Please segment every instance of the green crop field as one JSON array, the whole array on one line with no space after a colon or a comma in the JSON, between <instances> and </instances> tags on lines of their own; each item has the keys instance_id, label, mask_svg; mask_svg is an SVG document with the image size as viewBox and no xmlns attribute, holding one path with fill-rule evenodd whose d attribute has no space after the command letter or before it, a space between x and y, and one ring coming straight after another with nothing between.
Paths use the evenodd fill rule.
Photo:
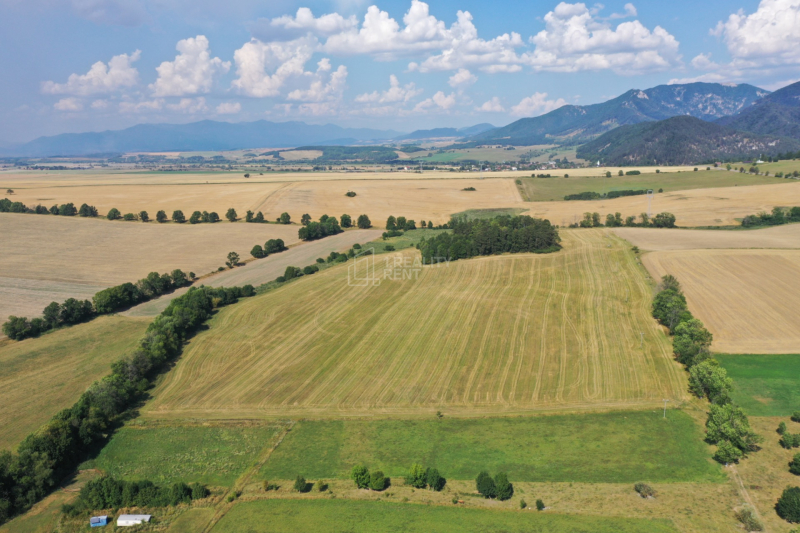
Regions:
<instances>
[{"instance_id":1,"label":"green crop field","mask_svg":"<svg viewBox=\"0 0 800 533\"><path fill-rule=\"evenodd\" d=\"M367 249L372 248L375 254L386 253L386 245L391 245L398 251L416 246L422 239L429 239L433 238L440 233L449 231L450 230L422 229L406 232L402 236L388 238L385 240L377 240L368 242L362 245L362 249Z\"/></svg>"},{"instance_id":2,"label":"green crop field","mask_svg":"<svg viewBox=\"0 0 800 533\"><path fill-rule=\"evenodd\" d=\"M581 169L566 171L545 171L559 177L545 178L521 178L520 192L526 201L561 201L566 195L584 192L596 192L601 194L619 190L653 189L655 192L662 188L666 193L681 190L786 183L785 179L717 170L692 172L652 173L633 176L591 177L580 177ZM592 201L583 201L589 210ZM569 178L562 177L565 172L571 173Z\"/></svg>"},{"instance_id":3,"label":"green crop field","mask_svg":"<svg viewBox=\"0 0 800 533\"><path fill-rule=\"evenodd\" d=\"M734 380L733 398L751 416L786 416L800 410L800 355L739 355L717 354L716 357Z\"/></svg>"},{"instance_id":4,"label":"green crop field","mask_svg":"<svg viewBox=\"0 0 800 533\"><path fill-rule=\"evenodd\" d=\"M300 421L289 433L262 469L261 477L268 479L292 479L299 473L311 479L326 478L348 478L352 466L362 464L397 478L407 475L409 466L416 462L439 469L445 477L460 480L472 480L482 470L507 472L513 481L630 483L643 480L653 482L721 481L725 479L719 467L710 461L709 447L703 444L701 430L689 416L678 410L672 410L664 420L661 411L639 411L512 418L389 420Z\"/></svg>"},{"instance_id":5,"label":"green crop field","mask_svg":"<svg viewBox=\"0 0 800 533\"><path fill-rule=\"evenodd\" d=\"M59 411L72 405L92 382L110 373L110 365L134 349L149 324L149 320L118 317L100 317L90 322L58 330L39 337L16 342L7 340L0 343L0 439L0 450L15 448L24 437L37 429Z\"/></svg>"},{"instance_id":6,"label":"green crop field","mask_svg":"<svg viewBox=\"0 0 800 533\"><path fill-rule=\"evenodd\" d=\"M526 412L537 410L607 408L660 405L663 397L680 401L686 397L686 376L672 358L669 340L650 316L651 282L624 241L603 230L563 231L564 250L551 254L521 254L471 259L424 267L414 264L416 250L375 257L374 278L364 287L362 274L347 282L356 265L351 261L220 311L191 342L176 365L157 386L142 413L153 418L250 418L268 415L284 417L313 415L337 418L347 414L425 414L443 408L454 414Z\"/></svg>"},{"instance_id":7,"label":"green crop field","mask_svg":"<svg viewBox=\"0 0 800 533\"><path fill-rule=\"evenodd\" d=\"M330 500L263 500L236 504L213 529L213 533L242 533L265 532L275 533L304 531L327 532L363 532L374 533L404 531L428 531L462 533L508 532L546 533L664 533L678 531L670 521L552 514L533 511L512 512L377 502Z\"/></svg>"},{"instance_id":8,"label":"green crop field","mask_svg":"<svg viewBox=\"0 0 800 533\"><path fill-rule=\"evenodd\" d=\"M214 486L230 486L257 458L262 450L271 448L284 426L279 425L251 425L240 426L227 425L207 426L129 426L117 431L95 460L85 463L82 468L96 468L115 477L131 480L148 479L157 483L197 482Z\"/></svg>"}]
</instances>

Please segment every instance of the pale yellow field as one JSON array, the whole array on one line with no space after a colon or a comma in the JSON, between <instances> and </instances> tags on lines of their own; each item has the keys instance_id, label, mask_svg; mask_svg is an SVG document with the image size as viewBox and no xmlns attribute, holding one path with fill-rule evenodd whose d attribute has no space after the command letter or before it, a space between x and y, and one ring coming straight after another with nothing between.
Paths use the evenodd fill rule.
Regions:
<instances>
[{"instance_id":1,"label":"pale yellow field","mask_svg":"<svg viewBox=\"0 0 800 533\"><path fill-rule=\"evenodd\" d=\"M643 250L652 251L702 249L766 248L785 249L800 249L800 224L785 225L755 230L728 231L718 230L696 230L641 228L614 228L615 233Z\"/></svg>"},{"instance_id":2,"label":"pale yellow field","mask_svg":"<svg viewBox=\"0 0 800 533\"><path fill-rule=\"evenodd\" d=\"M151 417L183 417L332 416L424 413L446 406L449 413L503 413L539 410L656 406L666 397L680 403L686 396L685 374L672 359L668 337L650 316L651 284L624 241L603 230L564 231L564 250L555 254L502 256L459 261L446 265L424 267L413 280L414 265L392 273L395 279L386 278L384 260L416 257L416 251L376 257L380 285L361 287L348 285L349 264L333 268L222 311L210 323L210 329L192 340L175 368L163 378L144 410Z\"/></svg>"},{"instance_id":3,"label":"pale yellow field","mask_svg":"<svg viewBox=\"0 0 800 533\"><path fill-rule=\"evenodd\" d=\"M43 308L53 300L62 301L69 297L90 298L97 290L120 283L137 281L152 271L167 272L179 268L187 272L193 271L199 276L223 266L228 252L235 251L243 258L249 258L252 247L272 238L282 238L288 246L298 241L296 225L228 223L182 225L99 220L70 217L0 213L0 225L3 237L3 252L0 256L0 321L5 321L8 315L39 316Z\"/></svg>"},{"instance_id":4,"label":"pale yellow field","mask_svg":"<svg viewBox=\"0 0 800 533\"><path fill-rule=\"evenodd\" d=\"M682 285L691 311L714 335L712 349L719 352L756 354L763 353L796 353L800 352L800 295L800 250L691 250L654 252L643 255L642 262L656 279L666 274L675 275Z\"/></svg>"}]
</instances>

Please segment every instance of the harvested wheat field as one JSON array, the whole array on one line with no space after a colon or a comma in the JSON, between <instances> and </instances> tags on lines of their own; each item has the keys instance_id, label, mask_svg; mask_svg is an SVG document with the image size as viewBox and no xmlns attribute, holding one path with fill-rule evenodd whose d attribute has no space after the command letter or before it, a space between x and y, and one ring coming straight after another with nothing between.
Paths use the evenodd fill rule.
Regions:
<instances>
[{"instance_id":1,"label":"harvested wheat field","mask_svg":"<svg viewBox=\"0 0 800 533\"><path fill-rule=\"evenodd\" d=\"M144 411L150 417L186 417L331 416L427 413L446 406L448 413L504 413L543 410L659 406L663 398L684 399L686 386L684 373L672 359L669 340L649 315L652 285L624 241L603 230L565 231L563 251L544 255L522 254L473 259L420 268L414 265L415 251L375 257L379 285L353 286L347 282L353 263L326 270L220 312L210 323L210 328L193 339L175 368L158 385ZM410 262L396 269L394 260Z\"/></svg>"},{"instance_id":2,"label":"harvested wheat field","mask_svg":"<svg viewBox=\"0 0 800 533\"><path fill-rule=\"evenodd\" d=\"M800 224L791 224L761 229L732 231L709 230L638 228L614 228L615 233L643 250L653 251L703 249L729 249L742 248L763 249L767 248L780 249L800 249Z\"/></svg>"},{"instance_id":3,"label":"harvested wheat field","mask_svg":"<svg viewBox=\"0 0 800 533\"><path fill-rule=\"evenodd\" d=\"M167 272L177 268L202 275L223 266L228 252L235 251L243 258L247 258L252 247L272 238L282 238L287 245L298 242L296 226L220 222L215 224L182 225L98 220L71 217L0 213L4 250L0 257L0 322L10 315L38 316L46 305L55 300L61 301L70 297L89 298L98 290L116 284L136 281L152 271Z\"/></svg>"},{"instance_id":4,"label":"harvested wheat field","mask_svg":"<svg viewBox=\"0 0 800 533\"><path fill-rule=\"evenodd\" d=\"M28 434L36 430L60 410L71 406L92 382L110 373L110 365L134 349L149 324L149 320L118 317L100 317L90 322L58 330L39 337L17 342L8 340L0 341L0 450L14 448Z\"/></svg>"},{"instance_id":5,"label":"harvested wheat field","mask_svg":"<svg viewBox=\"0 0 800 533\"><path fill-rule=\"evenodd\" d=\"M723 353L780 354L800 352L800 315L796 312L800 305L800 251L790 250L696 250L646 253L641 260L654 277L659 278L666 274L674 275L682 283L690 311L701 320L714 335L712 350Z\"/></svg>"}]
</instances>

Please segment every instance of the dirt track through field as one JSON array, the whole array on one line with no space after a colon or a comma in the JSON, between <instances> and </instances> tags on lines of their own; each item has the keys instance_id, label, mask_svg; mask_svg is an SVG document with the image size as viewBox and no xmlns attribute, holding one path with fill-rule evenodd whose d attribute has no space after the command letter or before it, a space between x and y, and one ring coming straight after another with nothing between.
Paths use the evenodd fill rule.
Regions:
<instances>
[{"instance_id":1,"label":"dirt track through field","mask_svg":"<svg viewBox=\"0 0 800 533\"><path fill-rule=\"evenodd\" d=\"M401 279L388 279L383 261L397 257L414 261L415 251L378 257L380 286L355 287L348 283L350 264L324 271L221 312L204 332L193 340L176 367L168 374L145 409L148 417L238 417L297 414L342 416L347 414L410 413L445 407L451 412L510 412L543 409L571 409L657 405L664 397L679 401L685 397L685 377L671 358L668 339L648 314L652 290L645 275L623 241L602 230L565 233L565 250L556 254L488 257L423 268L417 279L402 278L405 267L391 274Z\"/></svg>"}]
</instances>

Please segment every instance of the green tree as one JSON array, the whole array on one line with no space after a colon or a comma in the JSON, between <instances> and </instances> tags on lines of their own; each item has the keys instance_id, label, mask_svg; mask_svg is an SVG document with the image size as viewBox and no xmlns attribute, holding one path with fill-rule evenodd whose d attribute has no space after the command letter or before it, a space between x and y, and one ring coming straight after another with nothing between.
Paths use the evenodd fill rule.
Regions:
<instances>
[{"instance_id":1,"label":"green tree","mask_svg":"<svg viewBox=\"0 0 800 533\"><path fill-rule=\"evenodd\" d=\"M307 488L307 484L306 480L302 475L298 475L295 480L293 485L293 489L297 492L301 492L302 493L306 492Z\"/></svg>"},{"instance_id":2,"label":"green tree","mask_svg":"<svg viewBox=\"0 0 800 533\"><path fill-rule=\"evenodd\" d=\"M710 357L709 349L713 339L713 335L706 329L701 321L697 319L690 319L679 324L674 328L673 349L678 361L689 367L699 363Z\"/></svg>"},{"instance_id":3,"label":"green tree","mask_svg":"<svg viewBox=\"0 0 800 533\"><path fill-rule=\"evenodd\" d=\"M229 208L226 213L226 219L230 222L236 222L236 221L238 217L237 213L234 208Z\"/></svg>"},{"instance_id":4,"label":"green tree","mask_svg":"<svg viewBox=\"0 0 800 533\"><path fill-rule=\"evenodd\" d=\"M541 499L537 499L536 502L536 508L538 511L542 511L545 509L545 505L543 501Z\"/></svg>"},{"instance_id":5,"label":"green tree","mask_svg":"<svg viewBox=\"0 0 800 533\"><path fill-rule=\"evenodd\" d=\"M425 488L427 484L426 475L426 469L421 464L415 463L410 466L409 474L405 479L405 483L415 488Z\"/></svg>"},{"instance_id":6,"label":"green tree","mask_svg":"<svg viewBox=\"0 0 800 533\"><path fill-rule=\"evenodd\" d=\"M43 313L43 319L50 329L54 328L58 326L60 322L62 306L56 302L52 302L44 308Z\"/></svg>"},{"instance_id":7,"label":"green tree","mask_svg":"<svg viewBox=\"0 0 800 533\"><path fill-rule=\"evenodd\" d=\"M780 435L784 435L787 431L787 426L785 422L781 421L778 426L777 430L775 431Z\"/></svg>"},{"instance_id":8,"label":"green tree","mask_svg":"<svg viewBox=\"0 0 800 533\"><path fill-rule=\"evenodd\" d=\"M371 227L371 222L369 218L366 214L363 214L358 217L357 222L357 227L361 229L367 229Z\"/></svg>"},{"instance_id":9,"label":"green tree","mask_svg":"<svg viewBox=\"0 0 800 533\"><path fill-rule=\"evenodd\" d=\"M265 221L265 219L263 214L260 210L256 215L253 220L254 223L264 223Z\"/></svg>"},{"instance_id":10,"label":"green tree","mask_svg":"<svg viewBox=\"0 0 800 533\"><path fill-rule=\"evenodd\" d=\"M658 293L654 299L652 305L652 314L655 318L669 329L671 333L675 333L675 329L679 324L692 318L691 314L688 309L685 297L678 289L670 288L666 288Z\"/></svg>"},{"instance_id":11,"label":"green tree","mask_svg":"<svg viewBox=\"0 0 800 533\"><path fill-rule=\"evenodd\" d=\"M73 203L69 203L63 204L59 207L59 215L64 216L75 216L78 212Z\"/></svg>"},{"instance_id":12,"label":"green tree","mask_svg":"<svg viewBox=\"0 0 800 533\"><path fill-rule=\"evenodd\" d=\"M341 227L346 228L350 228L352 225L352 220L350 216L346 214L344 214L340 217L340 221Z\"/></svg>"},{"instance_id":13,"label":"green tree","mask_svg":"<svg viewBox=\"0 0 800 533\"><path fill-rule=\"evenodd\" d=\"M370 475L369 489L377 491L382 491L386 488L387 480L382 471L373 471Z\"/></svg>"},{"instance_id":14,"label":"green tree","mask_svg":"<svg viewBox=\"0 0 800 533\"><path fill-rule=\"evenodd\" d=\"M497 491L495 482L487 472L483 471L479 473L476 479L476 487L478 492L485 498L492 498L496 497Z\"/></svg>"},{"instance_id":15,"label":"green tree","mask_svg":"<svg viewBox=\"0 0 800 533\"><path fill-rule=\"evenodd\" d=\"M312 220L310 215L306 213L307 214L303 214L301 218L301 223L303 226L307 226L311 221Z\"/></svg>"},{"instance_id":16,"label":"green tree","mask_svg":"<svg viewBox=\"0 0 800 533\"><path fill-rule=\"evenodd\" d=\"M509 499L513 496L513 486L508 480L506 473L501 472L495 475L496 496L498 500L505 501Z\"/></svg>"},{"instance_id":17,"label":"green tree","mask_svg":"<svg viewBox=\"0 0 800 533\"><path fill-rule=\"evenodd\" d=\"M426 471L426 482L429 488L432 490L439 492L443 489L446 483L446 479L439 473L438 469L434 468L428 468Z\"/></svg>"},{"instance_id":18,"label":"green tree","mask_svg":"<svg viewBox=\"0 0 800 533\"><path fill-rule=\"evenodd\" d=\"M689 385L691 392L700 398L707 398L713 403L726 403L730 401L730 393L733 387L733 380L727 376L727 371L714 359L709 359L695 365L690 369L690 374Z\"/></svg>"},{"instance_id":19,"label":"green tree","mask_svg":"<svg viewBox=\"0 0 800 533\"><path fill-rule=\"evenodd\" d=\"M149 222L149 216L147 212L148 211L141 211L138 215L140 220L143 222Z\"/></svg>"},{"instance_id":20,"label":"green tree","mask_svg":"<svg viewBox=\"0 0 800 533\"><path fill-rule=\"evenodd\" d=\"M365 489L369 488L371 478L370 474L368 470L365 466L361 465L357 465L352 468L351 473L351 479L353 479L358 489Z\"/></svg>"},{"instance_id":21,"label":"green tree","mask_svg":"<svg viewBox=\"0 0 800 533\"><path fill-rule=\"evenodd\" d=\"M397 229L397 222L395 217L393 216L389 216L386 223L386 227L385 229L390 231L393 230Z\"/></svg>"},{"instance_id":22,"label":"green tree","mask_svg":"<svg viewBox=\"0 0 800 533\"><path fill-rule=\"evenodd\" d=\"M745 413L741 408L732 404L717 405L711 404L706 426L706 439L709 443L720 445L724 442L729 442L735 447L744 453L755 450L762 439L752 431Z\"/></svg>"},{"instance_id":23,"label":"green tree","mask_svg":"<svg viewBox=\"0 0 800 533\"><path fill-rule=\"evenodd\" d=\"M619 170L618 172L618 176L624 176L624 174L623 170Z\"/></svg>"},{"instance_id":24,"label":"green tree","mask_svg":"<svg viewBox=\"0 0 800 533\"><path fill-rule=\"evenodd\" d=\"M172 217L172 221L178 223L184 223L186 220L184 215L182 211L181 210L177 210L173 212Z\"/></svg>"},{"instance_id":25,"label":"green tree","mask_svg":"<svg viewBox=\"0 0 800 533\"><path fill-rule=\"evenodd\" d=\"M251 250L251 255L255 258L263 258L265 255L264 251L261 245L255 245Z\"/></svg>"},{"instance_id":26,"label":"green tree","mask_svg":"<svg viewBox=\"0 0 800 533\"><path fill-rule=\"evenodd\" d=\"M291 223L291 219L290 215L286 212L285 212L280 215L279 222L282 224L289 224Z\"/></svg>"},{"instance_id":27,"label":"green tree","mask_svg":"<svg viewBox=\"0 0 800 533\"><path fill-rule=\"evenodd\" d=\"M800 477L800 454L796 454L793 458L791 462L789 464L789 470L792 474L799 475Z\"/></svg>"},{"instance_id":28,"label":"green tree","mask_svg":"<svg viewBox=\"0 0 800 533\"><path fill-rule=\"evenodd\" d=\"M220 221L220 217L219 216L216 212L213 211L208 214L207 221L211 223L215 223Z\"/></svg>"},{"instance_id":29,"label":"green tree","mask_svg":"<svg viewBox=\"0 0 800 533\"><path fill-rule=\"evenodd\" d=\"M606 179L607 178L611 178L612 176L611 172L609 171L608 170L605 174Z\"/></svg>"},{"instance_id":30,"label":"green tree","mask_svg":"<svg viewBox=\"0 0 800 533\"><path fill-rule=\"evenodd\" d=\"M249 223L253 221L253 212L250 210L249 209L246 213L245 222Z\"/></svg>"},{"instance_id":31,"label":"green tree","mask_svg":"<svg viewBox=\"0 0 800 533\"><path fill-rule=\"evenodd\" d=\"M116 220L120 218L121 218L121 214L119 210L115 208L113 208L108 212L107 216L107 220Z\"/></svg>"},{"instance_id":32,"label":"green tree","mask_svg":"<svg viewBox=\"0 0 800 533\"><path fill-rule=\"evenodd\" d=\"M791 523L800 523L800 487L787 487L783 492L776 505L775 508L778 515L785 520Z\"/></svg>"},{"instance_id":33,"label":"green tree","mask_svg":"<svg viewBox=\"0 0 800 533\"><path fill-rule=\"evenodd\" d=\"M238 265L240 259L239 255L235 252L232 252L228 253L227 258L226 265L231 269Z\"/></svg>"},{"instance_id":34,"label":"green tree","mask_svg":"<svg viewBox=\"0 0 800 533\"><path fill-rule=\"evenodd\" d=\"M201 212L199 211L194 211L190 217L189 222L191 224L195 224L199 223L203 221L203 216Z\"/></svg>"},{"instance_id":35,"label":"green tree","mask_svg":"<svg viewBox=\"0 0 800 533\"><path fill-rule=\"evenodd\" d=\"M167 216L164 210L159 210L157 213L156 217L156 221L159 223L163 223L167 221Z\"/></svg>"}]
</instances>

